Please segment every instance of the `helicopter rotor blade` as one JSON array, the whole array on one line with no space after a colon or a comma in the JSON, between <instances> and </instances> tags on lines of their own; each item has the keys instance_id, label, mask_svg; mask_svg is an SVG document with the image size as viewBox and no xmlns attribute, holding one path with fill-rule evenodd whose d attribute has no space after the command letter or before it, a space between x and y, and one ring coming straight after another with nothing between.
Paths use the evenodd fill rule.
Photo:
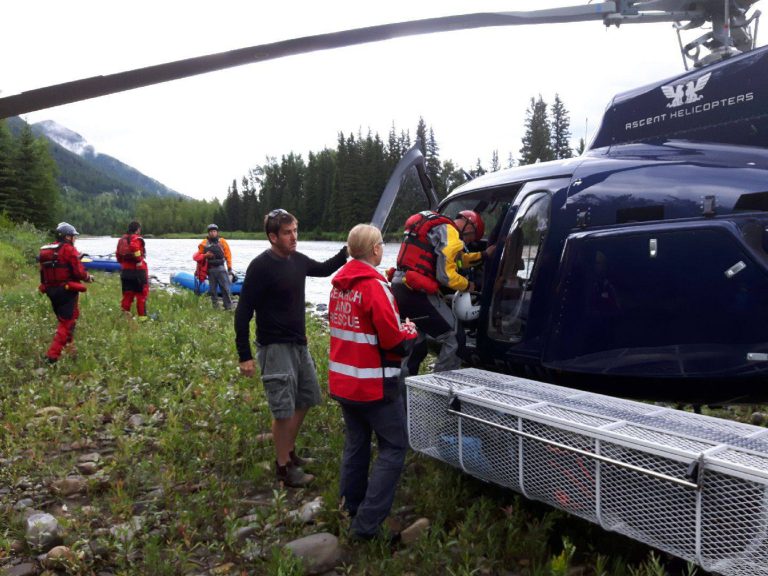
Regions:
<instances>
[{"instance_id":1,"label":"helicopter rotor blade","mask_svg":"<svg viewBox=\"0 0 768 576\"><path fill-rule=\"evenodd\" d=\"M611 0L597 4L519 12L499 12L458 15L395 23L309 36L176 61L118 73L72 81L0 98L0 119L83 100L238 66L301 54L387 40L402 37L477 28L550 23L560 23L601 20L608 14L616 11L616 3Z\"/></svg>"},{"instance_id":2,"label":"helicopter rotor blade","mask_svg":"<svg viewBox=\"0 0 768 576\"><path fill-rule=\"evenodd\" d=\"M473 13L394 23L302 37L160 64L143 68L67 82L0 98L0 119L66 104L215 71L289 56L410 36L489 27L578 22L600 20L607 26L628 23L668 22L686 22L699 24L713 19L713 14L720 12L723 1L729 2L739 17L731 22L731 30L750 23L741 16L758 0L701 0L693 4L688 0L617 0L592 4L528 11ZM746 35L736 48L740 50L752 39Z\"/></svg>"}]
</instances>

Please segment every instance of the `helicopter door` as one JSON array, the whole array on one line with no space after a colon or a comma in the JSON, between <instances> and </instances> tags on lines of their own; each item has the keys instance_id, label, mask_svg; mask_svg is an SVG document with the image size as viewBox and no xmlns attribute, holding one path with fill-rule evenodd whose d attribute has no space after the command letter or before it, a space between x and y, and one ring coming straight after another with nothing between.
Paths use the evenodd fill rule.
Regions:
<instances>
[{"instance_id":1,"label":"helicopter door","mask_svg":"<svg viewBox=\"0 0 768 576\"><path fill-rule=\"evenodd\" d=\"M534 192L523 199L511 225L505 240L498 270L494 283L489 315L488 336L493 339L506 342L520 342L524 336L533 289L537 262L549 228L551 199L547 192Z\"/></svg>"},{"instance_id":2,"label":"helicopter door","mask_svg":"<svg viewBox=\"0 0 768 576\"><path fill-rule=\"evenodd\" d=\"M415 144L409 149L397 164L384 190L374 213L371 223L380 229L384 235L389 230L398 230L409 216L424 210L434 210L437 205L437 197L432 183L426 172L425 160L421 150L421 142L417 140Z\"/></svg>"}]
</instances>

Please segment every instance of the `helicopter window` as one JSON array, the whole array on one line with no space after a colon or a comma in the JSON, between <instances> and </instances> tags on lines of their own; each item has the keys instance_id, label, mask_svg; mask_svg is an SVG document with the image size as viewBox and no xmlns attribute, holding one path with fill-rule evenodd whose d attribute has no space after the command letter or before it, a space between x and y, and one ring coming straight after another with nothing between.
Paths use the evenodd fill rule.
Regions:
<instances>
[{"instance_id":1,"label":"helicopter window","mask_svg":"<svg viewBox=\"0 0 768 576\"><path fill-rule=\"evenodd\" d=\"M752 193L740 195L734 207L735 211L741 210L750 211L768 211L768 192L760 192L758 193Z\"/></svg>"},{"instance_id":2,"label":"helicopter window","mask_svg":"<svg viewBox=\"0 0 768 576\"><path fill-rule=\"evenodd\" d=\"M521 340L525 330L532 293L539 250L546 238L550 221L550 197L548 193L538 192L530 195L523 200L504 241L500 267L494 285L490 312L488 334L494 339L516 343Z\"/></svg>"},{"instance_id":3,"label":"helicopter window","mask_svg":"<svg viewBox=\"0 0 768 576\"><path fill-rule=\"evenodd\" d=\"M664 206L660 205L655 205L651 206L646 206L618 209L616 219L617 223L620 224L632 222L637 222L663 220L664 218Z\"/></svg>"},{"instance_id":4,"label":"helicopter window","mask_svg":"<svg viewBox=\"0 0 768 576\"><path fill-rule=\"evenodd\" d=\"M498 231L507 213L511 201L488 200L477 200L476 198L471 200L465 199L461 199L450 203L441 210L442 213L451 218L455 218L458 213L464 210L472 210L478 213L482 218L485 225L484 242L477 242L482 246L471 246L470 249L478 249L484 245L495 243L498 236Z\"/></svg>"}]
</instances>

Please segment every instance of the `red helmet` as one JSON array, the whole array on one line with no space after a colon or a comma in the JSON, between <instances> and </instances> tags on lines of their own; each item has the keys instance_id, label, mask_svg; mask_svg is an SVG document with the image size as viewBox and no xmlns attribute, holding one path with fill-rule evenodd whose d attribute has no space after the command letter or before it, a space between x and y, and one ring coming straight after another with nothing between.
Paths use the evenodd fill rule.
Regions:
<instances>
[{"instance_id":1,"label":"red helmet","mask_svg":"<svg viewBox=\"0 0 768 576\"><path fill-rule=\"evenodd\" d=\"M476 212L471 210L464 210L458 213L457 218L462 218L466 220L471 223L474 227L477 241L483 238L485 225L483 220L480 215Z\"/></svg>"}]
</instances>

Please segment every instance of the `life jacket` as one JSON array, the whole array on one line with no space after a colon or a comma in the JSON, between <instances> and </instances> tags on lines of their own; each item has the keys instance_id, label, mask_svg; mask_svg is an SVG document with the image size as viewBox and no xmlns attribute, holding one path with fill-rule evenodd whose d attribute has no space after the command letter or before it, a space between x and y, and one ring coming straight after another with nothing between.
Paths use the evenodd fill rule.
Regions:
<instances>
[{"instance_id":1,"label":"life jacket","mask_svg":"<svg viewBox=\"0 0 768 576\"><path fill-rule=\"evenodd\" d=\"M207 260L208 266L209 268L218 267L223 265L225 261L225 256L224 251L222 247L219 242L208 242L205 247L205 252L210 252L215 256Z\"/></svg>"},{"instance_id":2,"label":"life jacket","mask_svg":"<svg viewBox=\"0 0 768 576\"><path fill-rule=\"evenodd\" d=\"M124 234L118 241L116 252L116 258L118 262L137 262L141 260L141 258L137 258L134 251L132 250L130 245L132 234Z\"/></svg>"},{"instance_id":3,"label":"life jacket","mask_svg":"<svg viewBox=\"0 0 768 576\"><path fill-rule=\"evenodd\" d=\"M39 254L37 258L40 266L40 277L41 283L44 288L63 285L71 279L71 268L69 264L62 262L59 258L59 253L64 244L62 241L57 243L49 244L41 247Z\"/></svg>"},{"instance_id":4,"label":"life jacket","mask_svg":"<svg viewBox=\"0 0 768 576\"><path fill-rule=\"evenodd\" d=\"M446 224L455 227L454 222L449 218L433 211L423 211L413 215L406 220L403 240L397 258L397 269L405 272L406 284L412 289L429 293L438 293L439 285L436 279L437 273L436 269L437 259L434 249L428 238L428 233L436 226Z\"/></svg>"}]
</instances>

